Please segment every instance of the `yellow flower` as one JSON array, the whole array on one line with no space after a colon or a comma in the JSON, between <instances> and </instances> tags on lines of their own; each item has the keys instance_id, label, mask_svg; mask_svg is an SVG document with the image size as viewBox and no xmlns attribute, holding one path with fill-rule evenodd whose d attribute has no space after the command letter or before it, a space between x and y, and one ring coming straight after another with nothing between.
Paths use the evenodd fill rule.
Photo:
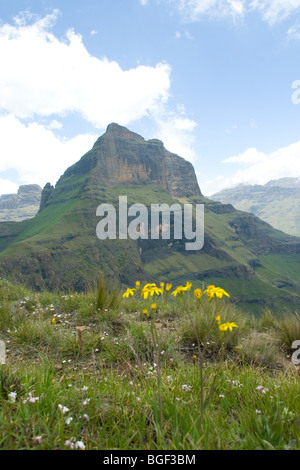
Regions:
<instances>
[{"instance_id":1,"label":"yellow flower","mask_svg":"<svg viewBox=\"0 0 300 470\"><path fill-rule=\"evenodd\" d=\"M156 303L152 303L151 305L151 309L154 311L155 311L157 307Z\"/></svg>"},{"instance_id":2,"label":"yellow flower","mask_svg":"<svg viewBox=\"0 0 300 470\"><path fill-rule=\"evenodd\" d=\"M165 287L166 294L167 292L168 294L171 289L172 287L172 284L168 283L167 283Z\"/></svg>"},{"instance_id":3,"label":"yellow flower","mask_svg":"<svg viewBox=\"0 0 300 470\"><path fill-rule=\"evenodd\" d=\"M149 293L149 289L145 286L144 286L141 292L141 296L145 299L148 299Z\"/></svg>"},{"instance_id":4,"label":"yellow flower","mask_svg":"<svg viewBox=\"0 0 300 470\"><path fill-rule=\"evenodd\" d=\"M215 294L218 298L222 298L223 296L224 295L228 297L230 297L230 296L225 290L220 288L216 288L215 293Z\"/></svg>"},{"instance_id":5,"label":"yellow flower","mask_svg":"<svg viewBox=\"0 0 300 470\"><path fill-rule=\"evenodd\" d=\"M173 294L175 298L176 297L178 293L181 296L183 296L185 291L187 290L187 288L182 286L178 286L171 294L172 296Z\"/></svg>"},{"instance_id":6,"label":"yellow flower","mask_svg":"<svg viewBox=\"0 0 300 470\"><path fill-rule=\"evenodd\" d=\"M190 291L191 287L192 287L192 283L188 282L187 281L185 288L186 291Z\"/></svg>"},{"instance_id":7,"label":"yellow flower","mask_svg":"<svg viewBox=\"0 0 300 470\"><path fill-rule=\"evenodd\" d=\"M54 316L52 319L52 324L56 324L56 320Z\"/></svg>"},{"instance_id":8,"label":"yellow flower","mask_svg":"<svg viewBox=\"0 0 300 470\"><path fill-rule=\"evenodd\" d=\"M159 296L157 295L163 294L163 289L156 287L158 286L152 286L154 287L150 287L149 291L151 296L153 297L155 295Z\"/></svg>"},{"instance_id":9,"label":"yellow flower","mask_svg":"<svg viewBox=\"0 0 300 470\"><path fill-rule=\"evenodd\" d=\"M209 301L212 301L215 297L222 298L224 294L225 295L228 297L230 297L228 293L223 289L219 287L215 287L214 285L209 285L205 291L203 292L207 294Z\"/></svg>"},{"instance_id":10,"label":"yellow flower","mask_svg":"<svg viewBox=\"0 0 300 470\"><path fill-rule=\"evenodd\" d=\"M143 314L148 315L147 309L144 309L143 312Z\"/></svg>"},{"instance_id":11,"label":"yellow flower","mask_svg":"<svg viewBox=\"0 0 300 470\"><path fill-rule=\"evenodd\" d=\"M152 297L155 293L157 288L159 290L155 283L148 283L142 288L141 292L141 296L145 299L148 299L149 295L149 293ZM156 295L159 295L159 293L156 293Z\"/></svg>"},{"instance_id":12,"label":"yellow flower","mask_svg":"<svg viewBox=\"0 0 300 470\"><path fill-rule=\"evenodd\" d=\"M160 282L160 287L163 288L165 284L164 282Z\"/></svg>"},{"instance_id":13,"label":"yellow flower","mask_svg":"<svg viewBox=\"0 0 300 470\"><path fill-rule=\"evenodd\" d=\"M195 289L194 292L194 296L199 300L201 299L202 295L202 291L199 287L198 289Z\"/></svg>"},{"instance_id":14,"label":"yellow flower","mask_svg":"<svg viewBox=\"0 0 300 470\"><path fill-rule=\"evenodd\" d=\"M123 298L126 298L133 297L134 293L134 292L136 289L127 288L126 292L123 294Z\"/></svg>"},{"instance_id":15,"label":"yellow flower","mask_svg":"<svg viewBox=\"0 0 300 470\"><path fill-rule=\"evenodd\" d=\"M220 324L221 316L219 315L215 317L215 321L216 320L218 324Z\"/></svg>"},{"instance_id":16,"label":"yellow flower","mask_svg":"<svg viewBox=\"0 0 300 470\"><path fill-rule=\"evenodd\" d=\"M227 331L227 330L232 331L233 328L237 328L238 326L233 322L226 322L228 323L224 323L219 326L220 331L222 332Z\"/></svg>"},{"instance_id":17,"label":"yellow flower","mask_svg":"<svg viewBox=\"0 0 300 470\"><path fill-rule=\"evenodd\" d=\"M136 281L135 286L136 284L136 290L138 291L140 287L140 281Z\"/></svg>"}]
</instances>

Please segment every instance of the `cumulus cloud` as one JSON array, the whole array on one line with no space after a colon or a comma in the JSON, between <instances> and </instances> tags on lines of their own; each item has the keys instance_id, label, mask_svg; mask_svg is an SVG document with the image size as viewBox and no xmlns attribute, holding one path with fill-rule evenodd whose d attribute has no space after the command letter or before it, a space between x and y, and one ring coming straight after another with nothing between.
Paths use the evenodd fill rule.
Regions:
<instances>
[{"instance_id":1,"label":"cumulus cloud","mask_svg":"<svg viewBox=\"0 0 300 470\"><path fill-rule=\"evenodd\" d=\"M159 63L155 66L140 66L124 71L118 63L105 57L100 59L90 55L83 43L81 35L76 33L71 29L66 32L65 38L60 40L50 31L58 15L57 9L53 13L28 24L30 15L22 15L15 18L13 25L7 24L0 26L0 108L20 118L29 118L56 115L64 116L70 113L78 113L85 119L98 128L104 128L112 121L125 125L146 115L155 104L167 101L170 85L170 66L165 63Z\"/></svg>"},{"instance_id":2,"label":"cumulus cloud","mask_svg":"<svg viewBox=\"0 0 300 470\"><path fill-rule=\"evenodd\" d=\"M262 152L258 152L256 148L250 148L243 152L243 153L236 156L233 156L223 160L223 163L232 163L251 164L265 161L267 158L266 154Z\"/></svg>"},{"instance_id":3,"label":"cumulus cloud","mask_svg":"<svg viewBox=\"0 0 300 470\"><path fill-rule=\"evenodd\" d=\"M13 24L0 24L0 173L13 169L17 172L19 184L36 183L42 186L49 181L54 184L67 167L77 161L92 145L99 135L98 129L104 130L110 122L116 122L124 126L143 117L149 118L157 127L157 137L164 139L171 150L186 157L192 157L192 136L193 122L181 113L172 113L169 109L170 78L171 70L169 65L161 62L153 66L141 65L124 71L117 62L111 61L105 56L98 58L91 55L86 49L81 36L72 29L68 30L63 38L56 37L53 33L53 27L60 13L55 9L52 13L42 18L25 11L14 18ZM91 133L78 135L72 138L57 137L56 130L63 136L63 120L69 116L78 116L91 126ZM16 182L9 181L2 175L0 182L0 194L16 191Z\"/></svg>"},{"instance_id":4,"label":"cumulus cloud","mask_svg":"<svg viewBox=\"0 0 300 470\"><path fill-rule=\"evenodd\" d=\"M156 137L163 141L165 148L169 151L177 154L192 162L194 162L197 157L193 148L194 140L194 131L197 125L195 121L187 117L186 113L183 106L179 106L176 112L171 112L166 108L161 107L153 111L154 116L157 124Z\"/></svg>"},{"instance_id":5,"label":"cumulus cloud","mask_svg":"<svg viewBox=\"0 0 300 470\"><path fill-rule=\"evenodd\" d=\"M18 189L19 186L15 183L14 183L9 180L0 178L0 197L2 194L6 194L17 193Z\"/></svg>"},{"instance_id":6,"label":"cumulus cloud","mask_svg":"<svg viewBox=\"0 0 300 470\"><path fill-rule=\"evenodd\" d=\"M82 134L70 139L58 139L51 130L40 124L34 123L27 125L23 123L17 118L11 114L4 116L0 116L0 153L1 157L0 162L0 173L12 169L17 170L20 184L28 184L35 183L42 186L49 181L54 184L67 167L78 161L80 157L90 149L98 136L91 134ZM18 186L14 183L7 180L0 179L0 194L15 192Z\"/></svg>"},{"instance_id":7,"label":"cumulus cloud","mask_svg":"<svg viewBox=\"0 0 300 470\"><path fill-rule=\"evenodd\" d=\"M228 164L228 163L241 165L243 167L236 171L231 177L219 176L215 178L201 183L201 188L204 194L209 196L225 188L232 187L241 184L266 184L269 180L278 179L284 177L300 177L300 141L269 153L260 152L254 148L248 149L241 154L227 158L222 163Z\"/></svg>"}]
</instances>

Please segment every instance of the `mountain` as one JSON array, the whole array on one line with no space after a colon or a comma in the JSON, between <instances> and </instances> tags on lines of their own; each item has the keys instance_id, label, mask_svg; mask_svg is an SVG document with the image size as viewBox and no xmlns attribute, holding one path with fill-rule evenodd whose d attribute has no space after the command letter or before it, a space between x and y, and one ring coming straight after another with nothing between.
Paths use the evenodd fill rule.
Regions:
<instances>
[{"instance_id":1,"label":"mountain","mask_svg":"<svg viewBox=\"0 0 300 470\"><path fill-rule=\"evenodd\" d=\"M237 209L249 212L254 214L274 227L291 235L300 237L300 178L282 178L277 180L273 180L264 185L240 185L233 188L225 189L211 196L211 199L224 203L230 203Z\"/></svg>"},{"instance_id":2,"label":"mountain","mask_svg":"<svg viewBox=\"0 0 300 470\"><path fill-rule=\"evenodd\" d=\"M21 185L18 190L18 194L6 194L0 196L0 221L19 221L29 219L35 216L39 209L42 189L39 185L33 184L26 185Z\"/></svg>"},{"instance_id":3,"label":"mountain","mask_svg":"<svg viewBox=\"0 0 300 470\"><path fill-rule=\"evenodd\" d=\"M40 210L34 218L20 222L1 222L0 227L0 276L18 283L23 283L38 291L45 289L60 291L74 290L83 291L96 286L101 271L109 279L123 286L133 286L136 280L145 281L181 283L188 280L193 282L193 287L202 287L203 283L219 285L230 293L232 301L258 314L265 305L278 308L300 308L300 240L275 229L255 216L235 209L232 205L209 200L202 195L191 163L165 149L163 143L156 139L146 140L142 137L117 124L113 123L80 160L65 171L54 187L48 183L42 191ZM136 203L143 204L148 208L153 204L203 204L205 216L204 247L198 251L186 250L186 238L177 239L172 232L172 239L108 239L100 240L96 235L96 228L100 220L96 213L98 205L109 204L114 208L118 208L120 196L127 196L128 207ZM170 220L175 226L175 216Z\"/></svg>"}]
</instances>

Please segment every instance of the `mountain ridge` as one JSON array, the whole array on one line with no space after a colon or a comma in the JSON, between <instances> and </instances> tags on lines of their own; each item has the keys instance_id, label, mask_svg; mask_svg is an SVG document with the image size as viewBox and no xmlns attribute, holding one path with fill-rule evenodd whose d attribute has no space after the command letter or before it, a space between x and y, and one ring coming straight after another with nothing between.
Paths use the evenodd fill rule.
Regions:
<instances>
[{"instance_id":1,"label":"mountain ridge","mask_svg":"<svg viewBox=\"0 0 300 470\"><path fill-rule=\"evenodd\" d=\"M202 287L203 283L219 285L231 292L231 301L257 313L267 305L279 308L300 306L300 240L275 229L255 216L235 209L231 204L222 204L204 197L198 185L193 166L181 157L167 151L158 139L145 140L140 136L114 123L97 140L92 148L80 160L65 171L53 188L49 183L43 188L41 209L33 219L16 223L0 223L0 275L14 282L20 282L38 291L46 289L54 291L85 291L96 286L100 272L108 279L123 286L133 286L135 281L180 283L190 280L195 287ZM96 215L97 206L106 203L117 207L119 199L123 194L127 196L128 204L140 203L150 208L151 204L203 204L205 211L205 235L203 249L196 251L185 251L185 238L178 240L172 235L169 240L157 239L99 240L96 235L96 226L100 219ZM171 227L175 223L171 216Z\"/></svg>"},{"instance_id":2,"label":"mountain ridge","mask_svg":"<svg viewBox=\"0 0 300 470\"><path fill-rule=\"evenodd\" d=\"M41 193L43 188L36 184L20 185L16 194L6 194L0 195L0 221L20 221L24 220L29 219L35 216L39 209Z\"/></svg>"},{"instance_id":3,"label":"mountain ridge","mask_svg":"<svg viewBox=\"0 0 300 470\"><path fill-rule=\"evenodd\" d=\"M192 164L181 157L166 150L162 142L157 139L151 139L147 141L142 137L115 123L111 123L107 128L106 132L96 140L91 150L86 153L80 160L66 170L57 183L58 187L64 179L73 175L81 176L89 172L99 184L110 187L120 184L146 184L150 182L160 185L176 197L200 196L201 193Z\"/></svg>"},{"instance_id":4,"label":"mountain ridge","mask_svg":"<svg viewBox=\"0 0 300 470\"><path fill-rule=\"evenodd\" d=\"M268 223L275 228L294 236L300 237L300 178L281 178L277 180L272 180L264 185L240 185L230 188L225 189L211 196L211 199L224 203L231 203L236 209L252 213Z\"/></svg>"}]
</instances>

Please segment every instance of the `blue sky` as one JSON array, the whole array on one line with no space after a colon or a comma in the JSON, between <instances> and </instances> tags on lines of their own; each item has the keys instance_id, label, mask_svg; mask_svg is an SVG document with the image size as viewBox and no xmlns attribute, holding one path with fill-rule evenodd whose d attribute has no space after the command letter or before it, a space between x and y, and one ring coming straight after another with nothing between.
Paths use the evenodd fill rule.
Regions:
<instances>
[{"instance_id":1,"label":"blue sky","mask_svg":"<svg viewBox=\"0 0 300 470\"><path fill-rule=\"evenodd\" d=\"M0 194L15 192L20 184L36 183L42 186L49 181L54 184L65 169L79 159L105 130L109 122L116 122L147 138L160 138L168 149L193 162L202 192L208 196L221 189L241 183L260 184L285 176L300 176L300 81L300 0L58 0L0 0Z\"/></svg>"}]
</instances>

